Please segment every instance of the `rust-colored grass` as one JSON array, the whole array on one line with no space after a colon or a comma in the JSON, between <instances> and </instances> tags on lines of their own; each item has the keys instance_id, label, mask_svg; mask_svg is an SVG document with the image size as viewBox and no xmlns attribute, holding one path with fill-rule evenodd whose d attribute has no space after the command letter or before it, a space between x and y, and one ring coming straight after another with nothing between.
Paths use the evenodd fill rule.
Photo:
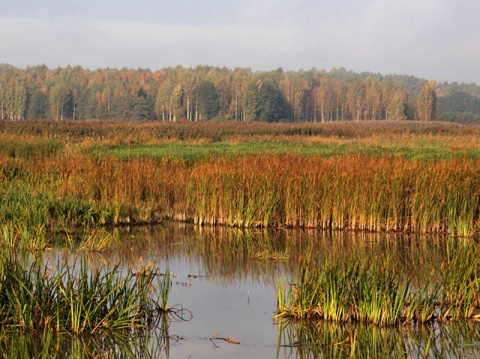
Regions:
<instances>
[{"instance_id":1,"label":"rust-colored grass","mask_svg":"<svg viewBox=\"0 0 480 359\"><path fill-rule=\"evenodd\" d=\"M81 217L77 224L115 224L136 222L151 223L167 219L193 221L200 225L208 224L244 227L300 227L383 231L446 232L462 236L472 236L480 232L480 156L465 154L428 158L369 152L326 155L304 154L294 152L214 155L200 157L187 161L176 157L146 156L126 158L109 155L93 155L89 150L103 141L102 137L117 138L114 142L125 147L131 138L133 143L146 135L145 128L153 128L181 137L185 131L191 139L196 127L139 124L138 126L117 124L121 130L115 135L112 122L98 134L89 122L83 132L74 123L68 132L68 124L62 123L54 140L49 140L44 129L37 137L29 133L29 153L22 150L21 140L27 135L14 135L11 127L2 134L12 144L0 154L0 182L4 190L28 191L33 198L46 198L51 203L46 208L49 228L63 218L68 218L66 225L75 225L76 211L80 211ZM420 137L415 140L401 139L408 131L395 123L389 132L383 124L368 138L364 126L357 129L363 139L362 146L378 146L380 137L395 139L404 146L412 146L420 152L427 138L433 136L439 148L452 148L452 138L457 138L462 151L479 150L471 140L475 132L464 133L462 128L446 126L443 131L435 127L420 131L418 125L408 129ZM354 133L350 124L333 127L313 127L309 133L306 126L279 127L287 140L282 145L294 149L300 138L304 141L328 143L335 148L339 140L331 133ZM225 124L220 129L238 141L251 135L277 135L278 127L257 126L240 126L237 135ZM201 127L197 137L214 136L220 130ZM79 142L77 133L87 133L89 138L101 138L87 143L83 137ZM68 205L59 212L62 203L74 203L77 207L70 209ZM71 140L68 133L76 133L76 140ZM461 146L462 138L468 138L467 145ZM321 136L322 131L330 131L328 135ZM39 147L39 155L31 155ZM288 143L291 132L293 139Z\"/></svg>"}]
</instances>

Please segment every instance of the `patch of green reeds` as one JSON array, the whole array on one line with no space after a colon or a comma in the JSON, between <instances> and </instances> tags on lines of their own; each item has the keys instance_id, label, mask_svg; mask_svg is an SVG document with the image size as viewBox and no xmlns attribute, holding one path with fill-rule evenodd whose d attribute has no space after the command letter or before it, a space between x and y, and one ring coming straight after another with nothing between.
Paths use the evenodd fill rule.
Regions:
<instances>
[{"instance_id":1,"label":"patch of green reeds","mask_svg":"<svg viewBox=\"0 0 480 359\"><path fill-rule=\"evenodd\" d=\"M15 258L7 257L0 266L0 295L1 327L42 332L49 330L59 333L70 333L74 335L86 333L93 334L107 331L130 332L147 329L159 321L157 319L164 311L158 303L153 292L155 275L155 271L143 271L135 273L131 270L123 271L118 265L110 269L89 270L86 260L81 260L69 266L65 264L52 271L45 266L34 263L25 268ZM168 291L168 286L156 287L157 291ZM163 292L159 294L162 298L169 295Z\"/></svg>"},{"instance_id":2,"label":"patch of green reeds","mask_svg":"<svg viewBox=\"0 0 480 359\"><path fill-rule=\"evenodd\" d=\"M279 283L278 296L278 312L277 317L287 317L315 319L338 322L346 322L353 321L377 324L381 326L396 324L402 316L410 284L401 280L395 275L395 266L388 260L383 263L352 258L342 263L326 261L319 268L311 269L307 266L303 266L297 285L285 295Z\"/></svg>"},{"instance_id":3,"label":"patch of green reeds","mask_svg":"<svg viewBox=\"0 0 480 359\"><path fill-rule=\"evenodd\" d=\"M448 252L445 260L430 267L431 273L427 275L417 274L416 278L394 263L390 257L366 258L356 255L352 255L345 259L326 259L320 266L308 261L302 264L301 271L296 284L284 289L279 282L277 296L278 300L277 317L323 320L337 322L352 322L372 323L382 326L408 322L428 323L434 320L443 321L465 319L480 320L480 261L478 246L474 242L466 241L450 240L447 245Z\"/></svg>"},{"instance_id":4,"label":"patch of green reeds","mask_svg":"<svg viewBox=\"0 0 480 359\"><path fill-rule=\"evenodd\" d=\"M455 320L469 318L480 319L480 251L476 243L469 241L463 241L455 242L451 241L448 246L447 258L441 266L440 270L443 279L441 292L439 320Z\"/></svg>"},{"instance_id":5,"label":"patch of green reeds","mask_svg":"<svg viewBox=\"0 0 480 359\"><path fill-rule=\"evenodd\" d=\"M42 250L49 246L50 239L55 232L76 228L108 223L109 213L84 200L71 196L57 198L51 193L36 192L34 188L24 185L13 185L1 193L0 202L0 219L2 226L0 233L0 245L30 250Z\"/></svg>"}]
</instances>

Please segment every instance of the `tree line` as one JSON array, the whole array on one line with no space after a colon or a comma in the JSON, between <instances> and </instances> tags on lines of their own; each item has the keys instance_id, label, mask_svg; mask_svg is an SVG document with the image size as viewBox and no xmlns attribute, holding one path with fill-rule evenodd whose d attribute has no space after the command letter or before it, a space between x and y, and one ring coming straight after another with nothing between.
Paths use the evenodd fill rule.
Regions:
<instances>
[{"instance_id":1,"label":"tree line","mask_svg":"<svg viewBox=\"0 0 480 359\"><path fill-rule=\"evenodd\" d=\"M29 67L22 69L3 64L0 68L0 116L1 120L51 119L56 120L75 119L100 119L186 121L222 120L280 122L312 122L415 119L424 120L436 120L440 107L444 113L456 113L456 102L447 96L458 96L458 90L449 95L445 90L445 84L399 76L386 76L370 73L357 74L343 69L325 71L316 69L286 72L281 69L267 72L253 72L249 69L241 68L230 69L206 66L187 68L179 66L153 71L146 69L85 69L79 66L50 69L44 65ZM471 107L480 113L479 99L475 95L465 92Z\"/></svg>"}]
</instances>

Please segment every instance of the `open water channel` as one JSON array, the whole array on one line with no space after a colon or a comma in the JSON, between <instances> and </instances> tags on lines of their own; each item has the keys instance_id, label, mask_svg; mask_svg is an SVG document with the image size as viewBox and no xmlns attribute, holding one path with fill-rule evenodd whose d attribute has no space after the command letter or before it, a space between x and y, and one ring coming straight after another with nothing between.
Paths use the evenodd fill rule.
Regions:
<instances>
[{"instance_id":1,"label":"open water channel","mask_svg":"<svg viewBox=\"0 0 480 359\"><path fill-rule=\"evenodd\" d=\"M124 267L139 268L153 262L163 274L170 270L172 283L169 301L171 307L184 309L183 318L173 316L169 325L150 337L142 339L140 348L130 348L129 352L144 358L282 358L385 358L389 357L410 358L480 358L480 323L467 321L445 325L435 324L426 325L410 324L381 328L374 325L280 322L274 319L279 281L284 285L295 282L299 259L310 254L321 260L333 254L347 255L353 251L365 256L382 256L387 250L403 267L419 273L428 271L431 266L439 263L448 250L448 239L379 234L373 235L363 233L303 231L244 231L220 228L200 228L187 225L167 224L162 226L121 228L113 230L117 243L111 250L86 254L92 266L120 264ZM129 357L121 346L113 346L111 352L102 347L103 352L95 353L96 348L86 345L83 357ZM51 252L46 256L58 256L58 252Z\"/></svg>"}]
</instances>

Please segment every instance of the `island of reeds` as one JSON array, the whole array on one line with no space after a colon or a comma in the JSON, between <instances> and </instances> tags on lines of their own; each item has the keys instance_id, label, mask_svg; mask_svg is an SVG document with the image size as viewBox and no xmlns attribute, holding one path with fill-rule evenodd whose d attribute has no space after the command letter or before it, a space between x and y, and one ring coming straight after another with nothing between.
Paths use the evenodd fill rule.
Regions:
<instances>
[{"instance_id":1,"label":"island of reeds","mask_svg":"<svg viewBox=\"0 0 480 359\"><path fill-rule=\"evenodd\" d=\"M222 225L236 227L291 227L377 231L447 233L458 236L476 236L480 230L480 127L439 123L399 122L382 122L306 124L164 123L160 122L74 121L62 122L0 122L0 214L2 239L7 246L21 241L25 247L42 247L51 232L68 231L82 226L117 225L129 223L156 223L166 220L190 221L200 225Z\"/></svg>"},{"instance_id":2,"label":"island of reeds","mask_svg":"<svg viewBox=\"0 0 480 359\"><path fill-rule=\"evenodd\" d=\"M279 282L277 298L278 302L276 318L316 321L320 320L341 323L371 323L381 326L391 326L399 324L412 323L448 322L462 320L480 320L480 261L478 244L469 240L461 243L452 239L447 245L447 255L442 262L431 265L429 273L415 273L415 270L403 268L399 265L399 261L387 254L377 258L360 256L354 252L347 256L330 256L320 262L312 258L301 263L297 281L285 287Z\"/></svg>"}]
</instances>

